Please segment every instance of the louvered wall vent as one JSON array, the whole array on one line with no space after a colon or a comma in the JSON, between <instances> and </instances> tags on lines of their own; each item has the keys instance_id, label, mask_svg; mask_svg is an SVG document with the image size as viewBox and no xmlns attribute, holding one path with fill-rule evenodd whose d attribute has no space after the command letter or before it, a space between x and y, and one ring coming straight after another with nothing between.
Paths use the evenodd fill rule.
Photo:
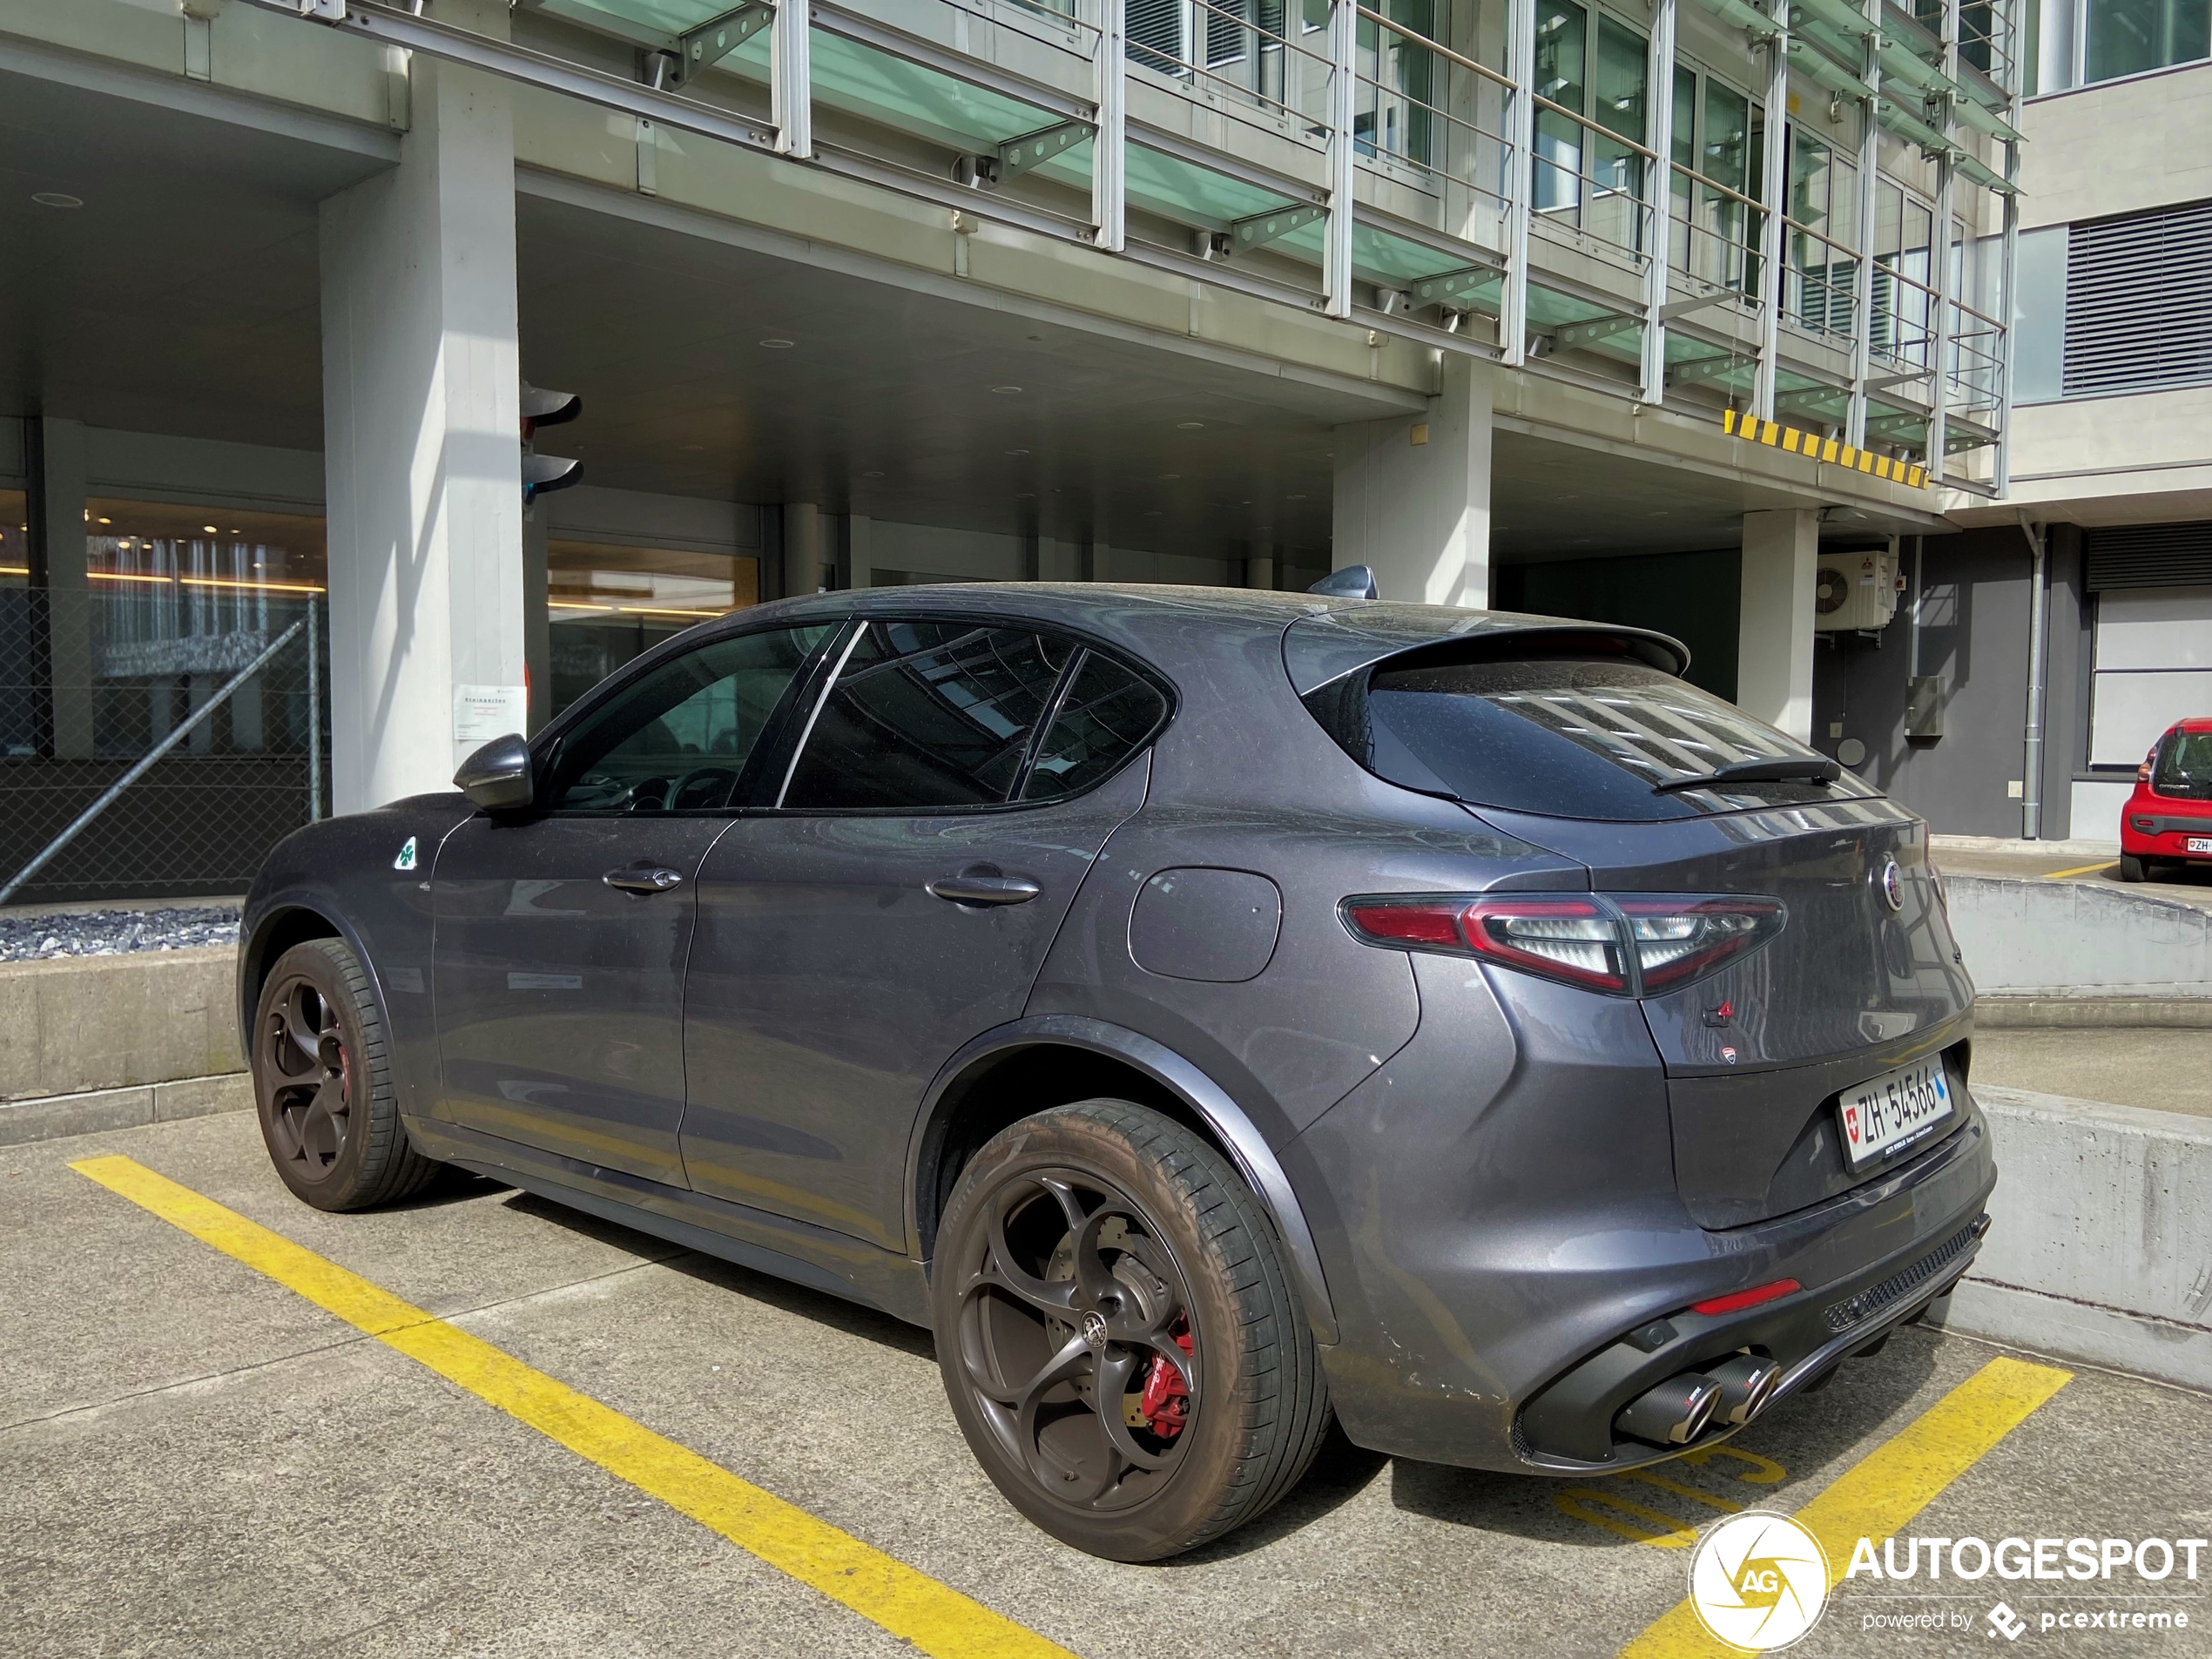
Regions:
<instances>
[{"instance_id":1,"label":"louvered wall vent","mask_svg":"<svg viewBox=\"0 0 2212 1659\"><path fill-rule=\"evenodd\" d=\"M2072 225L2068 235L2063 376L2067 397L2161 388L2212 379L2212 201L2182 208Z\"/></svg>"},{"instance_id":2,"label":"louvered wall vent","mask_svg":"<svg viewBox=\"0 0 2212 1659\"><path fill-rule=\"evenodd\" d=\"M2212 523L2094 528L2087 532L2087 586L2093 590L2154 587L2212 585Z\"/></svg>"}]
</instances>

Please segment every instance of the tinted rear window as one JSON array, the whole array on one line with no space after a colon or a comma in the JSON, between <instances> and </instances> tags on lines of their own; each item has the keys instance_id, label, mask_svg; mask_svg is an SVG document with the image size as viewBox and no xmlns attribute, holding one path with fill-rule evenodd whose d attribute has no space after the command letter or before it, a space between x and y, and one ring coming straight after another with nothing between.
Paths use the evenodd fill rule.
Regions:
<instances>
[{"instance_id":1,"label":"tinted rear window","mask_svg":"<svg viewBox=\"0 0 2212 1659\"><path fill-rule=\"evenodd\" d=\"M2159 792L2175 796L2212 799L2212 731L2180 730L2169 733L2161 744L2154 771L2153 788Z\"/></svg>"},{"instance_id":2,"label":"tinted rear window","mask_svg":"<svg viewBox=\"0 0 2212 1659\"><path fill-rule=\"evenodd\" d=\"M1394 668L1385 663L1369 677L1352 676L1308 694L1307 705L1354 759L1389 782L1476 805L1556 816L1635 821L1817 801L1876 792L1848 772L1833 786L1804 781L1744 782L1659 793L1656 785L1710 772L1730 763L1764 757L1817 758L1813 751L1716 697L1640 661L1554 658L1479 661Z\"/></svg>"}]
</instances>

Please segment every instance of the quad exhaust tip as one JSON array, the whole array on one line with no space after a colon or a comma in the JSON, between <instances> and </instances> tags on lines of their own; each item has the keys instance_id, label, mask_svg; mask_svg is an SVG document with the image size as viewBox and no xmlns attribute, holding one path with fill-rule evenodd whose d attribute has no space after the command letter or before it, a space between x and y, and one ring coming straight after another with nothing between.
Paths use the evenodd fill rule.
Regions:
<instances>
[{"instance_id":1,"label":"quad exhaust tip","mask_svg":"<svg viewBox=\"0 0 2212 1659\"><path fill-rule=\"evenodd\" d=\"M1615 1427L1622 1433L1661 1447L1687 1445L1706 1428L1723 1398L1723 1384L1702 1372L1687 1372L1666 1380L1632 1401L1615 1419Z\"/></svg>"},{"instance_id":2,"label":"quad exhaust tip","mask_svg":"<svg viewBox=\"0 0 2212 1659\"><path fill-rule=\"evenodd\" d=\"M1715 1413L1732 1426L1747 1423L1768 1405L1781 1375L1781 1368L1776 1362L1748 1354L1737 1354L1721 1365L1707 1367L1704 1374L1720 1385L1722 1394Z\"/></svg>"}]
</instances>

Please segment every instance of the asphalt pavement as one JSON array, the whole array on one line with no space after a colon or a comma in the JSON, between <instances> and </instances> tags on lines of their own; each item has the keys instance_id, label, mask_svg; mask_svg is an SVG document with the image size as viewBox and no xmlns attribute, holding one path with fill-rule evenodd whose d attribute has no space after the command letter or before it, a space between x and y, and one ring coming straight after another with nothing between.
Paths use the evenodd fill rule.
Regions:
<instances>
[{"instance_id":1,"label":"asphalt pavement","mask_svg":"<svg viewBox=\"0 0 2212 1659\"><path fill-rule=\"evenodd\" d=\"M1022 1521L974 1465L945 1406L928 1335L867 1311L683 1251L491 1184L458 1178L420 1203L368 1215L327 1216L297 1204L269 1170L252 1116L233 1114L0 1150L0 1563L5 1655L868 1655L968 1650L894 1635L829 1580L826 1594L734 1541L764 1534L691 1520L621 1454L590 1462L528 1413L463 1364L438 1366L331 1313L329 1284L369 1285L422 1311L455 1352L486 1353L655 1445L703 1458L734 1492L763 1491L797 1507L822 1536L870 1545L913 1580L1089 1659L1271 1655L1649 1655L1716 1650L1646 1631L1683 1601L1691 1533L1736 1507L1859 1507L1920 1537L2178 1539L2212 1534L2212 1398L1909 1326L1819 1393L1784 1404L1722 1451L1636 1479L1560 1482L1390 1460L1334 1442L1299 1491L1261 1522L1179 1561L1132 1568L1078 1555ZM2212 1653L2212 1556L2160 1581L1844 1581L1797 1654ZM277 1267L252 1265L77 1168L165 1177L239 1237L280 1235ZM1992 1377L2031 1379L2039 1404L1961 1435L1959 1410ZM2045 1615L2185 1615L2161 1630L2043 1629ZM2002 1600L2022 1634L2002 1641L1990 1618ZM1943 1629L1895 1628L1905 1615L1939 1617Z\"/></svg>"}]
</instances>

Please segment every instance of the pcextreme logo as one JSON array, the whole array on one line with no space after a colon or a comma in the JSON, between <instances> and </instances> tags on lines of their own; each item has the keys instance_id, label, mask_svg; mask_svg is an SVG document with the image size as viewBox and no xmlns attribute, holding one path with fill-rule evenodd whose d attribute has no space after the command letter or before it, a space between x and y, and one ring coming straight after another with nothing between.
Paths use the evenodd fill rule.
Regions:
<instances>
[{"instance_id":1,"label":"pcextreme logo","mask_svg":"<svg viewBox=\"0 0 2212 1659\"><path fill-rule=\"evenodd\" d=\"M1750 1509L1720 1521L1705 1533L1693 1554L1689 1568L1689 1602L1699 1620L1716 1640L1749 1653L1774 1651L1793 1645L1816 1626L1826 1604L1830 1575L1826 1555L1814 1534L1787 1514Z\"/></svg>"}]
</instances>

